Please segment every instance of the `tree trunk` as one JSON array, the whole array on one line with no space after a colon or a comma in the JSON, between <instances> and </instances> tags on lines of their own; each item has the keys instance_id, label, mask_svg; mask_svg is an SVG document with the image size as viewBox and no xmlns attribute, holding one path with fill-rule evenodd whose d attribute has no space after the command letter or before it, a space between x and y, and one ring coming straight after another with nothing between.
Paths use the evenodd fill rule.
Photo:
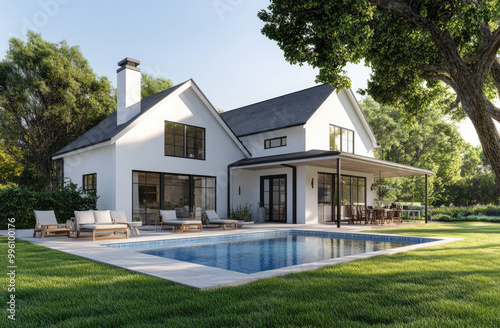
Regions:
<instances>
[{"instance_id":1,"label":"tree trunk","mask_svg":"<svg viewBox=\"0 0 500 328\"><path fill-rule=\"evenodd\" d=\"M500 135L489 113L489 109L492 105L484 96L480 97L472 97L462 97L462 105L464 110L472 121L479 138L485 156L490 164L495 177L495 182L500 193Z\"/></svg>"}]
</instances>

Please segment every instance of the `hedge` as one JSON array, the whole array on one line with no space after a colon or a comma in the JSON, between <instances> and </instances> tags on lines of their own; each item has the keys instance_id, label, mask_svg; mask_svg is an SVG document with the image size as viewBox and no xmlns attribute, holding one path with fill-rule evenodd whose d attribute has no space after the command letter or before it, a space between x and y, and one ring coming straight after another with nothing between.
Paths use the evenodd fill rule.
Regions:
<instances>
[{"instance_id":1,"label":"hedge","mask_svg":"<svg viewBox=\"0 0 500 328\"><path fill-rule=\"evenodd\" d=\"M498 216L473 215L463 216L454 217L444 214L438 214L432 217L434 221L456 222L485 222L500 223L500 217Z\"/></svg>"},{"instance_id":2,"label":"hedge","mask_svg":"<svg viewBox=\"0 0 500 328\"><path fill-rule=\"evenodd\" d=\"M75 184L71 183L67 183L63 189L54 191L35 191L10 187L6 189L0 190L0 229L7 229L8 218L15 218L15 225L16 229L30 229L34 228L35 224L34 210L54 210L57 219L59 223L64 223L69 219L74 216L73 212L76 210L83 210L96 209L97 196L95 191L89 192L84 192L80 189L77 189Z\"/></svg>"},{"instance_id":3,"label":"hedge","mask_svg":"<svg viewBox=\"0 0 500 328\"><path fill-rule=\"evenodd\" d=\"M437 215L444 215L455 218L462 217L467 217L472 215L479 216L500 216L500 206L487 205L489 206L466 207L462 207L448 208L450 207L442 208L435 208L429 211L433 217Z\"/></svg>"}]
</instances>

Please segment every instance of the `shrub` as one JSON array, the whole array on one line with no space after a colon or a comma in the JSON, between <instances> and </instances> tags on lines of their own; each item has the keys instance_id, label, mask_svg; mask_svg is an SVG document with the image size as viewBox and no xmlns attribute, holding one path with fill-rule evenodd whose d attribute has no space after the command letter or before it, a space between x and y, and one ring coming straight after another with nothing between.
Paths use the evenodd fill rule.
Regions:
<instances>
[{"instance_id":1,"label":"shrub","mask_svg":"<svg viewBox=\"0 0 500 328\"><path fill-rule=\"evenodd\" d=\"M7 229L8 218L15 218L15 225L17 229L32 229L35 225L34 210L54 210L56 217L60 223L64 223L73 216L75 210L83 210L96 209L96 204L98 197L94 191L90 192L84 192L71 182L67 182L62 190L48 191L36 191L11 187L0 191L0 229Z\"/></svg>"},{"instance_id":2,"label":"shrub","mask_svg":"<svg viewBox=\"0 0 500 328\"><path fill-rule=\"evenodd\" d=\"M231 210L231 214L230 217L231 219L248 221L252 221L252 217L251 206L247 205L243 206L240 205L236 207L237 208Z\"/></svg>"}]
</instances>

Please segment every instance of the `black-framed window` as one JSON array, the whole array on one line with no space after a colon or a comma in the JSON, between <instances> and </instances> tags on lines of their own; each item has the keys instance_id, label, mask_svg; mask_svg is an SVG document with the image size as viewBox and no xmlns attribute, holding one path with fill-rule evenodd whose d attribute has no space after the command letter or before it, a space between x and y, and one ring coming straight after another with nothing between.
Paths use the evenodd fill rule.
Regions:
<instances>
[{"instance_id":1,"label":"black-framed window","mask_svg":"<svg viewBox=\"0 0 500 328\"><path fill-rule=\"evenodd\" d=\"M264 140L264 145L265 149L280 147L286 146L287 144L287 138L288 137L284 136L282 137L281 137L269 139Z\"/></svg>"},{"instance_id":2,"label":"black-framed window","mask_svg":"<svg viewBox=\"0 0 500 328\"><path fill-rule=\"evenodd\" d=\"M132 200L133 216L140 216L143 220L144 224L154 224L159 222L159 213L160 209L166 210L171 209L182 210L186 213L193 212L195 208L200 208L203 210L216 210L216 177L188 175L184 174L166 173L139 171L132 171L133 176L132 189Z\"/></svg>"},{"instance_id":3,"label":"black-framed window","mask_svg":"<svg viewBox=\"0 0 500 328\"><path fill-rule=\"evenodd\" d=\"M201 160L205 160L205 128L193 126L167 121L165 121L165 144L164 155L168 156L197 159Z\"/></svg>"},{"instance_id":4,"label":"black-framed window","mask_svg":"<svg viewBox=\"0 0 500 328\"><path fill-rule=\"evenodd\" d=\"M83 190L86 191L96 190L97 188L97 174L95 173L91 174L89 174L83 175L83 181L82 186L83 184Z\"/></svg>"},{"instance_id":5,"label":"black-framed window","mask_svg":"<svg viewBox=\"0 0 500 328\"><path fill-rule=\"evenodd\" d=\"M336 151L340 151L350 153L354 153L354 131L344 128L333 125L330 125L330 150Z\"/></svg>"}]
</instances>

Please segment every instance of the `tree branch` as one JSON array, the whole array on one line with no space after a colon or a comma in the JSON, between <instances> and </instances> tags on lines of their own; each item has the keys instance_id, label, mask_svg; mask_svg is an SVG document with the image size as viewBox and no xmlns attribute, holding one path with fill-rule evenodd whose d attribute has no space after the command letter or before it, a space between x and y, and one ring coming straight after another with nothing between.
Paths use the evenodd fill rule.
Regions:
<instances>
[{"instance_id":1,"label":"tree branch","mask_svg":"<svg viewBox=\"0 0 500 328\"><path fill-rule=\"evenodd\" d=\"M476 83L482 84L491 71L494 62L498 61L497 56L498 52L500 49L500 26L497 30L486 39L488 40L483 40L483 45L481 53L479 54L480 58L479 57L478 63L473 73L476 79Z\"/></svg>"},{"instance_id":2,"label":"tree branch","mask_svg":"<svg viewBox=\"0 0 500 328\"><path fill-rule=\"evenodd\" d=\"M426 79L440 81L445 83L451 87L456 91L457 91L457 84L449 77L445 75L441 74L430 74L432 75L428 75L422 76Z\"/></svg>"},{"instance_id":3,"label":"tree branch","mask_svg":"<svg viewBox=\"0 0 500 328\"><path fill-rule=\"evenodd\" d=\"M438 73L444 73L449 74L449 72L447 68L445 67L441 67L434 65L424 65L420 67L423 70L430 71Z\"/></svg>"},{"instance_id":4,"label":"tree branch","mask_svg":"<svg viewBox=\"0 0 500 328\"><path fill-rule=\"evenodd\" d=\"M492 65L491 72L497 91L497 96L500 97L500 61L497 59L495 59Z\"/></svg>"},{"instance_id":5,"label":"tree branch","mask_svg":"<svg viewBox=\"0 0 500 328\"><path fill-rule=\"evenodd\" d=\"M497 121L500 122L500 108L497 107L492 104L490 104L489 109L489 113L492 118Z\"/></svg>"}]
</instances>

